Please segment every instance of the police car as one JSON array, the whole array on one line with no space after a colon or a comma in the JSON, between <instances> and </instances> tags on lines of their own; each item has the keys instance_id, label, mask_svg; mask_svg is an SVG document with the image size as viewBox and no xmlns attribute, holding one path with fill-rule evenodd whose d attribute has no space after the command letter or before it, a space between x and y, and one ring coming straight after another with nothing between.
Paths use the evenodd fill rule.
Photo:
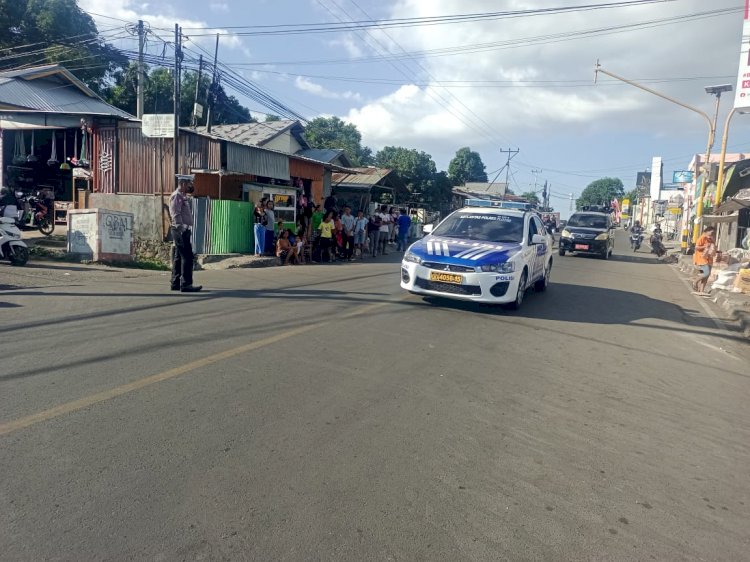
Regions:
<instances>
[{"instance_id":1,"label":"police car","mask_svg":"<svg viewBox=\"0 0 750 562\"><path fill-rule=\"evenodd\" d=\"M401 287L412 293L488 303L505 304L514 309L520 308L528 288L533 287L538 291L544 291L548 286L552 264L552 239L547 233L538 214L524 208L509 208L501 202L470 201L469 205L449 215L425 237L411 245L404 255L401 270Z\"/></svg>"}]
</instances>

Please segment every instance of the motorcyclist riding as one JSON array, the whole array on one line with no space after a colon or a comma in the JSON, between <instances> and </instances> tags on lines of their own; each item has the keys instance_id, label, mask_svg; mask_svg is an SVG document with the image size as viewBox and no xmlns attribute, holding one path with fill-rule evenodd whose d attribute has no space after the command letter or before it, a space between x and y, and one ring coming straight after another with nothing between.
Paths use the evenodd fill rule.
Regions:
<instances>
[{"instance_id":1,"label":"motorcyclist riding","mask_svg":"<svg viewBox=\"0 0 750 562\"><path fill-rule=\"evenodd\" d=\"M631 237L630 235L631 248L635 251L637 251L641 244L643 239L643 228L641 225L640 221L636 220L634 224L631 228Z\"/></svg>"},{"instance_id":2,"label":"motorcyclist riding","mask_svg":"<svg viewBox=\"0 0 750 562\"><path fill-rule=\"evenodd\" d=\"M663 236L662 232L661 227L657 224L651 237L649 242L652 248L652 252L659 257L661 257L666 253L666 249L663 244Z\"/></svg>"}]
</instances>

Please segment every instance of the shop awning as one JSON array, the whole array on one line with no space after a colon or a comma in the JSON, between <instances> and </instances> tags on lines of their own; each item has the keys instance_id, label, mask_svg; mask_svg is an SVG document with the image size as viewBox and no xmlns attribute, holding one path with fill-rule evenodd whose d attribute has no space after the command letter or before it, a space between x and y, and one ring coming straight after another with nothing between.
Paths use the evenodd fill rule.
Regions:
<instances>
[{"instance_id":1,"label":"shop awning","mask_svg":"<svg viewBox=\"0 0 750 562\"><path fill-rule=\"evenodd\" d=\"M58 115L34 112L0 112L0 129L12 130L53 129L80 128L81 124L81 118L90 118L87 116L63 115Z\"/></svg>"}]
</instances>

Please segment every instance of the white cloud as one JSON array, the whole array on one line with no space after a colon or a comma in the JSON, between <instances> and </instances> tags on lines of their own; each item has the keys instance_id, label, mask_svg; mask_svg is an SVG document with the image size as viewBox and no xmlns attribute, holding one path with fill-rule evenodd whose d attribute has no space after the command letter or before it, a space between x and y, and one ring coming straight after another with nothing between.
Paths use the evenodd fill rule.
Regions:
<instances>
[{"instance_id":1,"label":"white cloud","mask_svg":"<svg viewBox=\"0 0 750 562\"><path fill-rule=\"evenodd\" d=\"M228 13L230 10L228 4L223 2L213 2L208 5L212 12L219 13Z\"/></svg>"},{"instance_id":2,"label":"white cloud","mask_svg":"<svg viewBox=\"0 0 750 562\"><path fill-rule=\"evenodd\" d=\"M97 14L92 16L99 27L111 28L118 23L113 18L134 22L139 19L143 20L162 37L171 39L172 35L167 31L173 29L176 23L185 28L184 34L189 37L191 33L209 27L205 21L186 18L179 15L177 7L166 3L159 4L155 6L148 3L139 3L133 0L79 0L80 7L85 11ZM247 54L247 48L238 36L229 34L224 30L212 30L213 34L217 31L221 32L221 47L231 50L239 50ZM196 37L190 40L212 51L215 39L211 37Z\"/></svg>"},{"instance_id":3,"label":"white cloud","mask_svg":"<svg viewBox=\"0 0 750 562\"><path fill-rule=\"evenodd\" d=\"M301 76L297 76L294 83L296 88L305 92L321 97L331 99L359 100L361 97L359 93L348 91L343 91L341 92L330 90L319 84L307 78Z\"/></svg>"},{"instance_id":4,"label":"white cloud","mask_svg":"<svg viewBox=\"0 0 750 562\"><path fill-rule=\"evenodd\" d=\"M395 142L410 142L440 151L443 147L470 144L516 145L518 136L541 135L572 136L609 130L633 134L655 134L666 129L674 134L676 125L699 140L705 127L697 116L630 86L607 83L608 78L600 77L600 84L593 87L594 63L598 59L614 72L634 78L650 77L731 76L736 72L742 17L739 13L732 16L560 42L542 41L534 46L495 48L451 56L427 57L395 63L389 73L406 84L431 84L431 87L403 86L348 112L347 118L361 129L365 142L376 148ZM633 8L585 12L577 14L497 20L445 26L423 26L373 33L393 53L446 49L454 50L477 43L492 43L658 19L711 9L736 6L736 0L715 0L709 5L703 0L685 0ZM398 0L389 17L402 18L488 11L485 0ZM656 84L652 87L709 110L712 101L704 94L701 80ZM440 88L438 84L450 81L510 81L509 87ZM504 10L540 7L538 1L514 0L503 5ZM579 79L583 87L563 83ZM700 37L712 37L709 45Z\"/></svg>"}]
</instances>

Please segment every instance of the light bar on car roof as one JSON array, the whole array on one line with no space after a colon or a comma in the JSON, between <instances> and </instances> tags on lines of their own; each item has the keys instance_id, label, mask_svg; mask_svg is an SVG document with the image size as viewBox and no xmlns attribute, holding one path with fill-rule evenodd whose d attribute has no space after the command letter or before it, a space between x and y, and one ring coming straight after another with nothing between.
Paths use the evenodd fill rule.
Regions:
<instances>
[{"instance_id":1,"label":"light bar on car roof","mask_svg":"<svg viewBox=\"0 0 750 562\"><path fill-rule=\"evenodd\" d=\"M467 207L491 207L498 208L522 210L526 211L531 209L532 205L526 202L508 201L487 200L477 199L466 199L464 206Z\"/></svg>"}]
</instances>

